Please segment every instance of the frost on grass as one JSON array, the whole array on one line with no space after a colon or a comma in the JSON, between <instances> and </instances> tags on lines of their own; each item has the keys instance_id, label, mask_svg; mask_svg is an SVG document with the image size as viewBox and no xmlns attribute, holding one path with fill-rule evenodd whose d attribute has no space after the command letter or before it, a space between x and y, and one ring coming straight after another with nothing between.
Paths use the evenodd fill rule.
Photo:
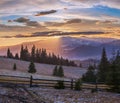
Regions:
<instances>
[{"instance_id":1,"label":"frost on grass","mask_svg":"<svg viewBox=\"0 0 120 103\"><path fill-rule=\"evenodd\" d=\"M0 71L4 74L19 75L25 76L29 76L30 74L29 75L28 70L29 62L17 60L12 59L2 58L0 56ZM66 78L78 78L82 76L82 73L83 75L86 71L86 69L84 68L75 67L71 67L63 66L64 72ZM38 78L38 74L40 77L40 75L44 76L42 75L48 76L52 76L53 68L54 70L55 65L42 64L36 63L35 62L35 66L37 71L35 74L35 78L37 76ZM16 63L17 69L16 71L13 71L13 67L14 63Z\"/></svg>"}]
</instances>

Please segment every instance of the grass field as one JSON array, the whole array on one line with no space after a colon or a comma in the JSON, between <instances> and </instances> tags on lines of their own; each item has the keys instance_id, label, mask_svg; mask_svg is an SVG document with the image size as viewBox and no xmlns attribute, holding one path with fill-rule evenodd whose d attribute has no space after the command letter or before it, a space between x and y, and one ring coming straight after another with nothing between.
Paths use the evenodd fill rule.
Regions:
<instances>
[{"instance_id":1,"label":"grass field","mask_svg":"<svg viewBox=\"0 0 120 103\"><path fill-rule=\"evenodd\" d=\"M28 76L32 74L29 73L28 74L28 70L29 62L19 60L4 58L0 57L0 74L3 75L3 74L5 75L9 75L22 76L20 75L24 76ZM47 77L48 79L50 75L51 77L52 75L53 70L55 66L55 65L42 64L36 63L35 62L35 66L37 71L35 74L33 74L35 77L40 77L42 76L43 78L47 76L49 76ZM86 71L86 68L73 67L63 66L64 72L66 78L78 78L82 76L82 73L83 75ZM15 62L17 66L17 70L15 72L13 69L13 65Z\"/></svg>"}]
</instances>

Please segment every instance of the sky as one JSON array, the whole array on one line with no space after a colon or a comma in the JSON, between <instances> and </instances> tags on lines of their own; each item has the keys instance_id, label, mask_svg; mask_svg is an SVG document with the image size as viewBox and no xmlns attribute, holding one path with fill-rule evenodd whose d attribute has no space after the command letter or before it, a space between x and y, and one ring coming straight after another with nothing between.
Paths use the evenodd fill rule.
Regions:
<instances>
[{"instance_id":1,"label":"sky","mask_svg":"<svg viewBox=\"0 0 120 103\"><path fill-rule=\"evenodd\" d=\"M44 37L49 37L53 38L57 36L59 37L64 36L71 36L84 37L82 36L93 38L99 37L104 38L113 38L120 39L120 0L0 0L0 42L1 40L0 47L5 46L18 44L24 42L35 41L40 39Z\"/></svg>"}]
</instances>

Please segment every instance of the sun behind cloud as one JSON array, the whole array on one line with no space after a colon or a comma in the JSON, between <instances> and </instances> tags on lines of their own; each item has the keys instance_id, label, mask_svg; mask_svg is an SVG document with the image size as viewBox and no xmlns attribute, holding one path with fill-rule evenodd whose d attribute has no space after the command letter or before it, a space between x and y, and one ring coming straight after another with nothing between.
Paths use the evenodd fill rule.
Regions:
<instances>
[{"instance_id":1,"label":"sun behind cloud","mask_svg":"<svg viewBox=\"0 0 120 103\"><path fill-rule=\"evenodd\" d=\"M29 3L28 0L1 0L0 3L0 40L6 40L9 42L4 44L2 42L1 46L4 45L8 45L20 43L26 41L26 38L29 38L29 41L36 40L36 38L39 38L43 36L49 37L47 36L63 36L67 35L72 36L79 35L79 37L83 36L96 38L94 37L120 38L119 36L120 30L120 4L119 0L33 0L29 0ZM94 34L87 34L89 33L93 33ZM95 34L95 33L99 33L100 34Z\"/></svg>"}]
</instances>

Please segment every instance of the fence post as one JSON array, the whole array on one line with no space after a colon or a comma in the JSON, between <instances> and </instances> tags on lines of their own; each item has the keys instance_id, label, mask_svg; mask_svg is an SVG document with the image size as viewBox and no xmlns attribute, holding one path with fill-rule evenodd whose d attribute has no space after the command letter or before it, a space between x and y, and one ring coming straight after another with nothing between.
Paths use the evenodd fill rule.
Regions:
<instances>
[{"instance_id":1,"label":"fence post","mask_svg":"<svg viewBox=\"0 0 120 103\"><path fill-rule=\"evenodd\" d=\"M30 79L30 87L32 87L32 80L33 78L31 74Z\"/></svg>"},{"instance_id":2,"label":"fence post","mask_svg":"<svg viewBox=\"0 0 120 103\"><path fill-rule=\"evenodd\" d=\"M71 79L71 88L73 91L73 79Z\"/></svg>"}]
</instances>

